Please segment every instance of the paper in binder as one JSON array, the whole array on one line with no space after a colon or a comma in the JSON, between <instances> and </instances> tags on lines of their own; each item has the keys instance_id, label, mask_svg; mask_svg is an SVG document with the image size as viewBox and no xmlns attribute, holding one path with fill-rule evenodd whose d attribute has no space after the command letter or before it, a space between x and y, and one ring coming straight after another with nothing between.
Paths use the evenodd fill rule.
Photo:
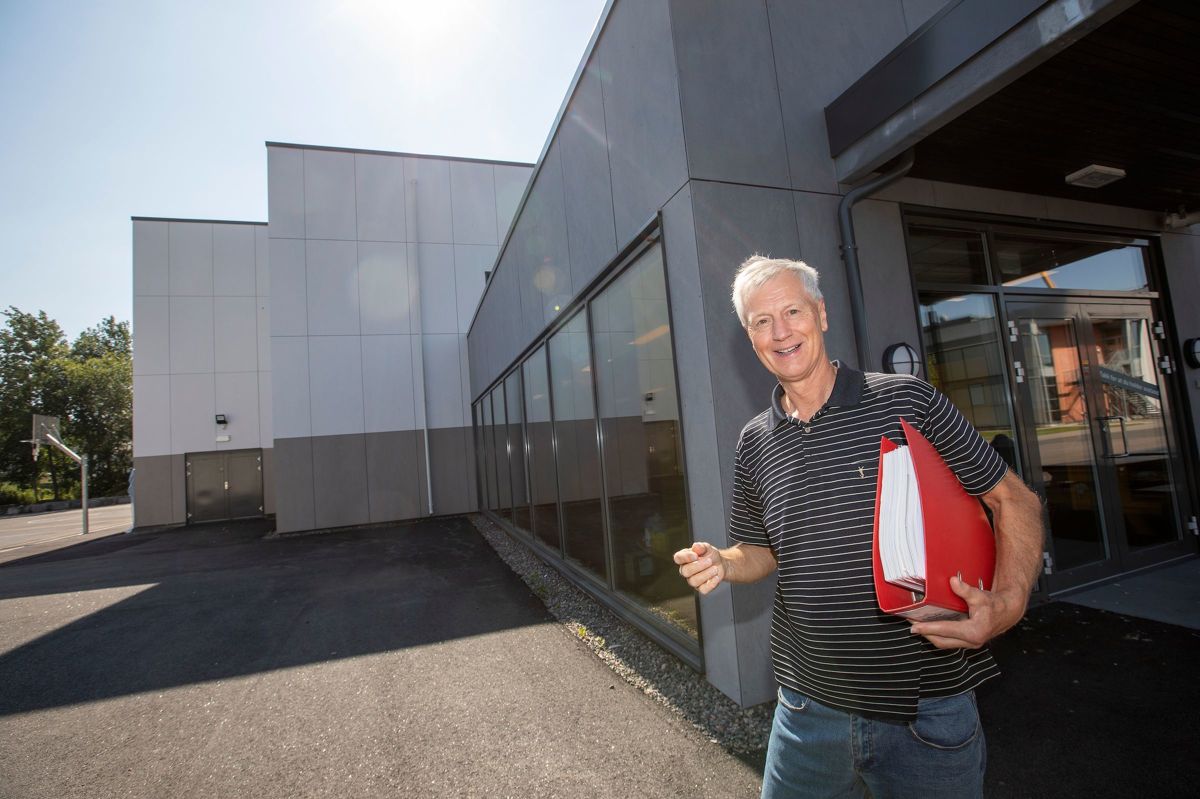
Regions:
<instances>
[{"instance_id":1,"label":"paper in binder","mask_svg":"<svg viewBox=\"0 0 1200 799\"><path fill-rule=\"evenodd\" d=\"M987 590L991 587L995 561L994 535L980 501L966 492L931 443L906 421L900 420L907 446L899 445L884 436L881 440L876 496L873 550L874 579L877 598L882 611L917 620L964 618L968 605L950 589L950 578L958 573L966 583Z\"/></svg>"}]
</instances>

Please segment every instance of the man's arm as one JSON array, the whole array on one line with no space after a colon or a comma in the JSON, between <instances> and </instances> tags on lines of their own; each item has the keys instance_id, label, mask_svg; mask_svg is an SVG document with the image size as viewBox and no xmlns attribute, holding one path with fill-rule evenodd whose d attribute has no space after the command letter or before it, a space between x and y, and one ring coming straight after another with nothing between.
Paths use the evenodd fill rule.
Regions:
<instances>
[{"instance_id":1,"label":"man's arm","mask_svg":"<svg viewBox=\"0 0 1200 799\"><path fill-rule=\"evenodd\" d=\"M719 549L705 542L696 542L689 548L674 553L674 562L680 566L680 573L694 589L703 595L709 593L722 582L745 583L755 582L771 574L777 567L775 556L769 547L739 543L725 549Z\"/></svg>"},{"instance_id":2,"label":"man's arm","mask_svg":"<svg viewBox=\"0 0 1200 799\"><path fill-rule=\"evenodd\" d=\"M951 589L968 603L968 618L960 621L922 622L912 624L912 632L924 636L939 648L978 648L1016 624L1024 615L1030 593L1039 573L1044 536L1041 500L1010 470L1001 481L981 498L991 511L996 537L996 567L992 590L982 591L963 582L957 576L951 578Z\"/></svg>"}]
</instances>

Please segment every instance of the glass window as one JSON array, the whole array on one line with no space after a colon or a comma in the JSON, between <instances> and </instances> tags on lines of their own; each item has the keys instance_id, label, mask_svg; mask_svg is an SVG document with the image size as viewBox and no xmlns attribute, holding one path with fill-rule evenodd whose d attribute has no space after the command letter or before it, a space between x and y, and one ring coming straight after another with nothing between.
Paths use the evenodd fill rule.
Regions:
<instances>
[{"instance_id":1,"label":"glass window","mask_svg":"<svg viewBox=\"0 0 1200 799\"><path fill-rule=\"evenodd\" d=\"M511 518L512 503L511 498L510 469L511 459L508 445L504 390L502 383L492 390L492 402L494 423L493 427L495 444L498 498L497 508L501 515L507 518Z\"/></svg>"},{"instance_id":2,"label":"glass window","mask_svg":"<svg viewBox=\"0 0 1200 799\"><path fill-rule=\"evenodd\" d=\"M513 520L518 529L527 532L531 531L530 510L525 476L525 446L523 424L523 406L521 394L521 370L514 370L505 381L504 386L508 419L508 439L510 447L510 477L512 486L513 508Z\"/></svg>"},{"instance_id":3,"label":"glass window","mask_svg":"<svg viewBox=\"0 0 1200 799\"><path fill-rule=\"evenodd\" d=\"M661 249L655 246L590 303L596 358L596 379L613 564L613 583L619 591L693 638L698 638L695 596L679 575L671 555L692 541L687 509L676 384Z\"/></svg>"},{"instance_id":4,"label":"glass window","mask_svg":"<svg viewBox=\"0 0 1200 799\"><path fill-rule=\"evenodd\" d=\"M997 234L995 238L995 258L1000 280L1005 286L1017 288L1060 289L1076 289L1106 291L1147 291L1148 285L1144 248L1111 243L1062 239L1025 235Z\"/></svg>"},{"instance_id":5,"label":"glass window","mask_svg":"<svg viewBox=\"0 0 1200 799\"><path fill-rule=\"evenodd\" d=\"M559 489L562 507L564 550L566 558L608 582L601 509L601 480L593 400L587 324L586 316L580 311L549 340L550 370L553 389L553 413L557 444Z\"/></svg>"},{"instance_id":6,"label":"glass window","mask_svg":"<svg viewBox=\"0 0 1200 799\"><path fill-rule=\"evenodd\" d=\"M1009 407L1000 326L993 296L985 294L948 295L922 292L920 296L920 316L929 382L945 394L1012 468L1019 473L1015 436Z\"/></svg>"},{"instance_id":7,"label":"glass window","mask_svg":"<svg viewBox=\"0 0 1200 799\"><path fill-rule=\"evenodd\" d=\"M909 228L909 255L912 271L918 283L931 283L965 285L971 284L980 285L989 283L983 236L981 232L912 224Z\"/></svg>"},{"instance_id":8,"label":"glass window","mask_svg":"<svg viewBox=\"0 0 1200 799\"><path fill-rule=\"evenodd\" d=\"M541 541L556 550L561 549L557 511L557 482L552 427L550 394L546 363L546 350L542 345L522 365L525 388L525 415L528 440L529 482L532 530Z\"/></svg>"},{"instance_id":9,"label":"glass window","mask_svg":"<svg viewBox=\"0 0 1200 799\"><path fill-rule=\"evenodd\" d=\"M484 457L485 507L494 511L497 507L495 454L491 401L491 394L483 396L481 403L481 434Z\"/></svg>"}]
</instances>

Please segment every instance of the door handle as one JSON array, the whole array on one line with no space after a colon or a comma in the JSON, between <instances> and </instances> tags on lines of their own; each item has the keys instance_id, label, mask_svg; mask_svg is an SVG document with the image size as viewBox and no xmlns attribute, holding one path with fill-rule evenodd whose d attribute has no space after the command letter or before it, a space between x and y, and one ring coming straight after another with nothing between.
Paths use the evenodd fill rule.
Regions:
<instances>
[{"instance_id":1,"label":"door handle","mask_svg":"<svg viewBox=\"0 0 1200 799\"><path fill-rule=\"evenodd\" d=\"M1129 456L1127 436L1126 432L1125 417L1120 415L1096 416L1094 420L1101 425L1105 434L1103 437L1106 447L1110 447L1111 437L1109 423L1114 420L1119 423L1123 450L1123 453L1106 452L1105 455L1112 458L1125 457Z\"/></svg>"},{"instance_id":2,"label":"door handle","mask_svg":"<svg viewBox=\"0 0 1200 799\"><path fill-rule=\"evenodd\" d=\"M227 491L229 490L229 482L226 480L224 483L224 490Z\"/></svg>"}]
</instances>

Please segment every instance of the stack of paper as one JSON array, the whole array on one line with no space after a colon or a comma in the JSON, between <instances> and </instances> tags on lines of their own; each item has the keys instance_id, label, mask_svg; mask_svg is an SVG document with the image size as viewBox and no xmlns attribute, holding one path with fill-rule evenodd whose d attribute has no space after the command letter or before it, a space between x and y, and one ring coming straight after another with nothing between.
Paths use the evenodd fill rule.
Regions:
<instances>
[{"instance_id":1,"label":"stack of paper","mask_svg":"<svg viewBox=\"0 0 1200 799\"><path fill-rule=\"evenodd\" d=\"M916 476L909 447L901 446L883 454L879 507L879 555L886 581L915 592L924 593L926 582L925 530Z\"/></svg>"}]
</instances>

